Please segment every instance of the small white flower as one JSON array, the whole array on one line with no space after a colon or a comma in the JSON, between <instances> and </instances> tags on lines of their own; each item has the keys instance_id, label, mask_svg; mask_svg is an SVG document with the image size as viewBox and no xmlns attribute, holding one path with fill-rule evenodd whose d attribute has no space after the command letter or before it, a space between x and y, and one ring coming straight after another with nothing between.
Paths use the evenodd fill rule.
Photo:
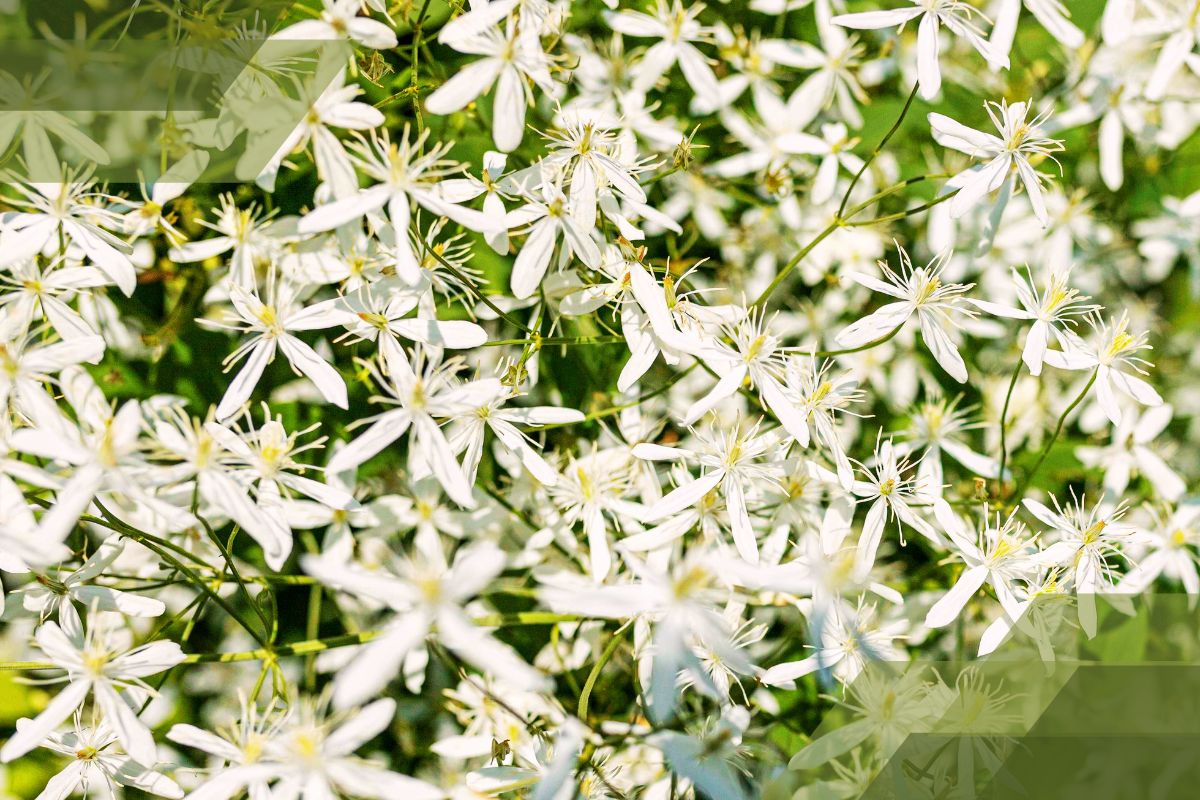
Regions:
<instances>
[{"instance_id":1,"label":"small white flower","mask_svg":"<svg viewBox=\"0 0 1200 800\"><path fill-rule=\"evenodd\" d=\"M122 689L155 694L141 679L174 667L186 659L179 645L171 641L155 641L127 651L117 650L113 631L93 615L85 631L64 632L55 622L47 622L38 628L36 635L37 645L56 667L66 671L66 686L35 719L18 731L0 750L0 761L9 762L43 743L59 725L81 706L90 694L116 738L138 764L153 764L157 761L156 746L150 730L130 705L130 700L121 694Z\"/></svg>"},{"instance_id":2,"label":"small white flower","mask_svg":"<svg viewBox=\"0 0 1200 800\"><path fill-rule=\"evenodd\" d=\"M1092 344L1079 348L1060 351L1046 351L1044 361L1058 368L1075 370L1090 369L1094 371L1093 384L1100 407L1115 426L1121 424L1122 412L1114 393L1115 389L1144 405L1154 407L1162 404L1162 398L1150 384L1133 373L1147 374L1145 367L1152 366L1149 362L1137 355L1140 351L1151 349L1145 333L1134 334L1128 333L1129 319L1127 313L1123 313L1112 325L1093 322L1097 334Z\"/></svg>"},{"instance_id":3,"label":"small white flower","mask_svg":"<svg viewBox=\"0 0 1200 800\"><path fill-rule=\"evenodd\" d=\"M339 709L356 705L380 692L399 672L405 655L432 632L449 651L476 667L521 687L536 691L547 686L547 678L525 663L517 653L475 625L463 610L463 605L487 586L505 567L505 555L494 545L482 542L460 549L451 565L420 552L412 560L397 559L385 569L371 570L327 558L307 556L302 560L305 570L321 582L336 589L383 603L394 615L376 637L362 647L347 666L339 671L334 680L333 701Z\"/></svg>"},{"instance_id":4,"label":"small white flower","mask_svg":"<svg viewBox=\"0 0 1200 800\"><path fill-rule=\"evenodd\" d=\"M939 30L943 25L960 38L964 39L991 63L1007 68L1008 58L997 54L983 38L983 32L976 27L971 18L980 12L961 0L912 0L912 7L838 15L832 18L833 24L856 29L878 29L904 26L910 21L920 18L917 46L918 60L918 82L922 97L928 100L934 99L940 91L942 79L939 64Z\"/></svg>"},{"instance_id":5,"label":"small white flower","mask_svg":"<svg viewBox=\"0 0 1200 800\"><path fill-rule=\"evenodd\" d=\"M94 784L101 784L111 791L117 786L131 787L156 796L171 798L182 798L184 794L181 788L167 776L136 761L113 747L118 743L109 723L103 722L91 728L84 727L77 712L73 731L49 734L41 746L73 760L50 780L37 800L59 800L80 791L86 797ZM17 731L21 731L31 723L28 719L17 720Z\"/></svg>"},{"instance_id":6,"label":"small white flower","mask_svg":"<svg viewBox=\"0 0 1200 800\"><path fill-rule=\"evenodd\" d=\"M1012 274L1021 308L1014 308L983 300L967 299L970 303L987 312L999 316L1033 321L1023 347L1022 358L1032 375L1040 376L1048 344L1052 336L1062 350L1078 347L1080 341L1072 329L1076 322L1075 317L1081 317L1100 309L1098 305L1087 302L1090 298L1069 286L1070 270L1048 272L1040 292L1030 273L1024 279L1015 268Z\"/></svg>"},{"instance_id":7,"label":"small white flower","mask_svg":"<svg viewBox=\"0 0 1200 800\"><path fill-rule=\"evenodd\" d=\"M885 281L857 272L850 273L849 278L864 286L898 299L843 329L836 337L837 342L846 348L856 348L895 333L915 314L919 321L923 340L939 365L958 382L965 383L967 379L966 366L954 342L962 319L969 319L977 313L966 306L963 295L974 286L944 282L942 276L947 260L946 254L937 256L925 266L914 268L905 249L899 248L901 270L898 274L884 262L878 262Z\"/></svg>"},{"instance_id":8,"label":"small white flower","mask_svg":"<svg viewBox=\"0 0 1200 800\"><path fill-rule=\"evenodd\" d=\"M231 323L204 322L211 326L243 331L252 335L224 360L226 371L245 357L246 363L228 387L216 411L217 419L223 421L238 413L250 397L268 364L273 361L277 350L281 350L296 374L308 377L326 400L341 408L348 408L346 384L337 371L310 346L290 332L318 330L349 323L354 317L336 300L328 300L305 307L298 298L299 288L284 279L276 279L273 275L268 277L266 300L236 284L231 287L230 296L234 311Z\"/></svg>"},{"instance_id":9,"label":"small white flower","mask_svg":"<svg viewBox=\"0 0 1200 800\"><path fill-rule=\"evenodd\" d=\"M952 177L945 186L958 192L949 202L952 217L961 217L980 203L986 195L999 189L1011 180L998 205L1001 211L1009 192L1019 183L1025 188L1035 213L1044 226L1049 222L1041 187L1044 177L1031 165L1033 157L1052 157L1052 153L1063 150L1062 142L1044 135L1043 127L1050 113L1046 111L1029 120L1031 104L1023 101L1010 104L1003 101L986 105L988 114L1000 135L985 133L965 126L939 113L930 113L928 118L936 141L940 144L976 158L988 158L987 164L974 166Z\"/></svg>"},{"instance_id":10,"label":"small white flower","mask_svg":"<svg viewBox=\"0 0 1200 800\"><path fill-rule=\"evenodd\" d=\"M718 82L707 60L694 44L709 41L710 33L696 20L705 7L701 2L686 7L681 0L674 0L670 6L665 0L657 0L651 14L633 11L605 12L605 17L611 28L625 35L641 38L654 38L662 40L649 48L641 59L634 86L643 91L649 90L672 65L677 63L694 92L715 98L721 91Z\"/></svg>"}]
</instances>

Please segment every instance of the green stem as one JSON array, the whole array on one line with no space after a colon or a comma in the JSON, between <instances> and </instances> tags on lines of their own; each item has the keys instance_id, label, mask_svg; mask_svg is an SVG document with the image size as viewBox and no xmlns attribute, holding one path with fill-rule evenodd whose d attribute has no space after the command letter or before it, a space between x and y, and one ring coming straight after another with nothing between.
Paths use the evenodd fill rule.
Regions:
<instances>
[{"instance_id":1,"label":"green stem","mask_svg":"<svg viewBox=\"0 0 1200 800\"><path fill-rule=\"evenodd\" d=\"M904 211L860 221L849 221L845 223L848 227L857 227L866 226L899 220L928 210L954 197L960 190L956 190L940 196L931 201Z\"/></svg>"},{"instance_id":2,"label":"green stem","mask_svg":"<svg viewBox=\"0 0 1200 800\"><path fill-rule=\"evenodd\" d=\"M617 629L591 670L586 680L580 695L577 708L577 718L586 721L588 717L588 708L591 694L603 668L613 656L631 625L632 619Z\"/></svg>"},{"instance_id":3,"label":"green stem","mask_svg":"<svg viewBox=\"0 0 1200 800\"><path fill-rule=\"evenodd\" d=\"M915 98L918 90L918 85L915 83L899 115L880 142L873 150L862 166L854 176L842 199L837 212L837 218L842 218L851 193L862 176L882 151L888 142L897 131L906 117Z\"/></svg>"},{"instance_id":4,"label":"green stem","mask_svg":"<svg viewBox=\"0 0 1200 800\"><path fill-rule=\"evenodd\" d=\"M1051 449L1060 435L1068 417L1084 399L1097 379L1098 367L1093 370L1088 381L1079 394L1063 412L1059 418L1055 429L1050 439L1044 447L1037 461L1032 468L1026 475L1018 488L1014 493L1015 502L1019 503L1023 496L1026 489L1046 459Z\"/></svg>"},{"instance_id":5,"label":"green stem","mask_svg":"<svg viewBox=\"0 0 1200 800\"><path fill-rule=\"evenodd\" d=\"M998 481L1002 491L1004 484L1004 477L1008 456L1007 433L1007 420L1011 401L1023 363L1022 359L1018 358L1010 379L1002 409L1000 424L1001 456L1000 456Z\"/></svg>"},{"instance_id":6,"label":"green stem","mask_svg":"<svg viewBox=\"0 0 1200 800\"><path fill-rule=\"evenodd\" d=\"M535 336L523 339L502 339L485 342L482 346L489 347L515 345L524 345L532 343L537 347L560 345L562 346L593 345L623 343L627 340L623 336L611 336L573 337L545 337Z\"/></svg>"},{"instance_id":7,"label":"green stem","mask_svg":"<svg viewBox=\"0 0 1200 800\"><path fill-rule=\"evenodd\" d=\"M235 652L190 654L185 657L183 664L242 662L253 661L273 661L282 657L314 654L325 650L366 643L378 637L381 631L371 630L316 639L305 640L275 647ZM564 622L576 622L586 619L577 615L540 612L519 612L517 613L484 615L471 620L477 625L484 627L495 627L519 625L549 625ZM61 668L53 662L41 661L0 661L0 671L56 670Z\"/></svg>"},{"instance_id":8,"label":"green stem","mask_svg":"<svg viewBox=\"0 0 1200 800\"><path fill-rule=\"evenodd\" d=\"M876 347L889 341L897 335L903 327L903 322L888 333L881 337L856 347L836 350L820 351L813 351L810 355L816 358L821 358L852 354L865 351Z\"/></svg>"}]
</instances>

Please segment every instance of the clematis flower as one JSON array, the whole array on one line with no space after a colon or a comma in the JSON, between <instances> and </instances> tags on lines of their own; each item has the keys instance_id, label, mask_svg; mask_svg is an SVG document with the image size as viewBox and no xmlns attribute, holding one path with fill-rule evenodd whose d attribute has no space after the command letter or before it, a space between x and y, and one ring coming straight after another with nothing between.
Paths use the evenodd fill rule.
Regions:
<instances>
[{"instance_id":1,"label":"clematis flower","mask_svg":"<svg viewBox=\"0 0 1200 800\"><path fill-rule=\"evenodd\" d=\"M847 348L858 348L895 333L915 314L919 321L923 340L939 365L958 382L965 383L967 379L966 367L954 341L963 320L972 318L977 313L966 306L963 295L974 286L945 282L941 279L949 256L944 254L936 257L925 266L914 268L905 249L898 248L901 272L895 272L884 262L878 262L885 281L857 272L849 273L850 279L866 287L898 299L841 330L835 338L838 343Z\"/></svg>"},{"instance_id":2,"label":"clematis flower","mask_svg":"<svg viewBox=\"0 0 1200 800\"><path fill-rule=\"evenodd\" d=\"M1008 58L1015 38L1022 6L1026 8L1051 35L1063 46L1072 49L1078 49L1084 44L1085 38L1084 33L1069 20L1070 15L1065 6L1056 0L1001 0L997 7L995 23L988 43L995 58Z\"/></svg>"},{"instance_id":3,"label":"clematis flower","mask_svg":"<svg viewBox=\"0 0 1200 800\"><path fill-rule=\"evenodd\" d=\"M905 524L936 542L939 538L932 526L918 515L913 506L920 503L930 504L932 488L904 476L910 467L910 462L899 455L890 439L877 442L872 466L859 466L865 479L854 480L852 490L859 504L870 504L858 542L854 565L858 575L865 575L875 562L876 555L889 516L896 519L899 527L901 544L905 545L904 528Z\"/></svg>"},{"instance_id":4,"label":"clematis flower","mask_svg":"<svg viewBox=\"0 0 1200 800\"><path fill-rule=\"evenodd\" d=\"M903 28L908 22L920 18L917 44L918 66L918 83L922 97L927 100L935 99L940 91L942 79L939 63L939 36L941 25L963 39L995 66L1008 68L1007 55L999 56L984 38L984 34L971 19L978 11L961 0L912 0L912 7L838 15L831 19L833 24L856 29L880 29L896 27Z\"/></svg>"},{"instance_id":5,"label":"clematis flower","mask_svg":"<svg viewBox=\"0 0 1200 800\"><path fill-rule=\"evenodd\" d=\"M970 298L966 302L997 316L1034 321L1026 336L1021 358L1034 376L1040 376L1048 345L1052 339L1064 350L1077 348L1081 342L1073 330L1075 319L1099 310L1100 306L1087 302L1090 298L1069 285L1071 270L1047 273L1041 291L1030 273L1024 278L1014 269L1012 274L1021 308L1013 308L990 301Z\"/></svg>"},{"instance_id":6,"label":"clematis flower","mask_svg":"<svg viewBox=\"0 0 1200 800\"><path fill-rule=\"evenodd\" d=\"M64 632L53 620L38 627L35 638L38 646L54 666L65 671L67 684L37 717L21 728L0 750L0 761L9 762L42 744L53 731L91 696L112 729L114 737L138 764L154 764L157 760L156 746L150 730L122 694L132 690L154 693L141 679L171 668L182 662L185 657L179 645L173 641L160 640L126 651L117 650L112 629L99 622L99 616L92 616L85 631Z\"/></svg>"},{"instance_id":7,"label":"clematis flower","mask_svg":"<svg viewBox=\"0 0 1200 800\"><path fill-rule=\"evenodd\" d=\"M507 213L505 225L511 229L528 226L523 232L529 235L518 253L512 269L511 286L516 299L526 299L537 291L549 267L556 243L562 240L562 261L570 254L574 254L588 267L595 269L600 266L601 252L591 237L591 229L585 227L579 222L561 189L544 179L537 194L526 194L526 205Z\"/></svg>"},{"instance_id":8,"label":"clematis flower","mask_svg":"<svg viewBox=\"0 0 1200 800\"><path fill-rule=\"evenodd\" d=\"M551 60L541 48L538 38L522 34L520 17L509 13L517 5L512 2L491 2L477 7L446 25L438 34L438 41L460 52L483 57L460 70L426 98L426 108L431 114L445 115L459 110L495 87L492 109L492 134L496 147L503 152L511 152L519 146L524 134L526 113L531 97L525 81L532 81L546 96L555 97L561 92L550 74ZM505 22L503 31L496 28L492 20Z\"/></svg>"},{"instance_id":9,"label":"clematis flower","mask_svg":"<svg viewBox=\"0 0 1200 800\"><path fill-rule=\"evenodd\" d=\"M195 522L191 514L155 497L143 487L140 474L143 463L138 450L138 437L142 422L142 409L138 400L128 400L115 412L89 375L77 366L63 371L59 383L78 420L77 424L70 422L55 409L41 409L34 416L34 425L14 432L11 441L12 449L69 466L70 474L58 488L57 500L38 522L38 535L52 542L62 542L98 494L116 493L132 499L157 513L176 531Z\"/></svg>"},{"instance_id":10,"label":"clematis flower","mask_svg":"<svg viewBox=\"0 0 1200 800\"><path fill-rule=\"evenodd\" d=\"M354 752L384 731L396 713L396 702L390 698L381 698L359 709L327 714L326 704L306 699L282 720L278 730L265 742L257 742L255 758L220 771L187 795L192 800L227 800L238 795L244 788L308 800L325 800L339 794L378 800L402 797L418 800L438 800L446 795L431 784L387 769L377 762L353 756Z\"/></svg>"},{"instance_id":11,"label":"clematis flower","mask_svg":"<svg viewBox=\"0 0 1200 800\"><path fill-rule=\"evenodd\" d=\"M329 231L385 209L390 223L397 261L396 268L399 275L410 283L416 283L420 278L419 263L408 239L413 204L418 205L437 215L446 217L472 230L487 231L495 224L479 211L463 208L445 200L437 185L445 178L461 170L460 165L444 158L451 148L444 143L425 149L430 130L425 128L413 140L407 125L399 143L393 143L386 129L351 144L352 160L359 171L378 183L350 195L319 206L300 219L297 225L298 233L309 234Z\"/></svg>"},{"instance_id":12,"label":"clematis flower","mask_svg":"<svg viewBox=\"0 0 1200 800\"><path fill-rule=\"evenodd\" d=\"M654 522L686 510L698 503L711 491L719 490L728 508L733 539L739 555L750 564L759 562L758 542L748 510L747 492L778 482L779 467L767 455L777 443L777 437L759 433L760 421L744 425L740 420L726 431L713 430L705 434L692 430L698 445L697 449L642 443L632 449L636 457L654 461L694 460L707 469L700 477L679 486L647 509L644 518L646 522Z\"/></svg>"},{"instance_id":13,"label":"clematis flower","mask_svg":"<svg viewBox=\"0 0 1200 800\"><path fill-rule=\"evenodd\" d=\"M1171 421L1173 414L1172 406L1164 403L1147 409L1135 417L1123 415L1121 423L1113 429L1111 444L1104 447L1084 446L1077 448L1076 453L1085 466L1104 469L1103 487L1113 497L1124 497L1134 474L1142 474L1153 488L1155 494L1171 502L1176 502L1184 495L1187 485L1183 478L1153 448L1153 444L1162 434Z\"/></svg>"},{"instance_id":14,"label":"clematis flower","mask_svg":"<svg viewBox=\"0 0 1200 800\"><path fill-rule=\"evenodd\" d=\"M930 628L946 627L960 616L965 606L985 583L991 586L1006 614L1019 617L1018 603L1012 587L1014 582L1032 580L1044 559L1027 529L1012 512L1002 520L998 511L993 522L986 507L982 512L982 524L973 531L954 512L939 514L939 521L944 524L952 547L966 567L951 587L928 611L924 623Z\"/></svg>"},{"instance_id":15,"label":"clematis flower","mask_svg":"<svg viewBox=\"0 0 1200 800\"><path fill-rule=\"evenodd\" d=\"M229 316L232 322L225 323L203 320L206 325L252 334L250 338L230 354L224 361L226 371L243 358L247 361L227 389L216 411L217 420L226 420L240 411L258 383L267 365L273 361L277 350L281 350L296 373L308 377L326 400L342 408L347 408L347 392L345 383L335 368L291 332L325 329L352 322L354 318L335 298L305 307L298 297L300 288L283 279L277 279L272 275L268 279L266 300L236 284L231 287L230 298L235 313Z\"/></svg>"},{"instance_id":16,"label":"clematis flower","mask_svg":"<svg viewBox=\"0 0 1200 800\"><path fill-rule=\"evenodd\" d=\"M0 217L0 268L29 259L42 252L51 243L58 244L60 240L77 247L103 276L129 297L135 288L137 273L131 258L132 247L111 232L124 226L120 216L96 201L103 198L92 187L89 172L66 176L59 183L11 183L18 196L8 201L19 210L4 212Z\"/></svg>"},{"instance_id":17,"label":"clematis flower","mask_svg":"<svg viewBox=\"0 0 1200 800\"><path fill-rule=\"evenodd\" d=\"M160 772L139 763L119 750L117 738L108 722L103 721L91 728L84 727L77 711L72 731L50 733L40 746L72 760L48 781L38 800L54 800L67 797L79 791L86 795L90 787L96 784L125 786L156 796L175 799L184 797L184 792L175 781ZM32 723L24 718L16 722L18 733Z\"/></svg>"},{"instance_id":18,"label":"clematis flower","mask_svg":"<svg viewBox=\"0 0 1200 800\"><path fill-rule=\"evenodd\" d=\"M299 41L348 40L365 47L377 50L388 50L396 47L398 43L395 32L384 23L359 14L368 3L364 0L323 0L319 18L300 21L272 35L272 39L282 41Z\"/></svg>"},{"instance_id":19,"label":"clematis flower","mask_svg":"<svg viewBox=\"0 0 1200 800\"><path fill-rule=\"evenodd\" d=\"M938 113L930 113L928 117L935 140L940 144L976 158L989 158L986 164L974 166L952 177L945 186L958 192L949 202L952 217L961 217L980 203L985 196L1008 184L996 206L1001 211L1008 195L1019 182L1023 186L1038 219L1044 226L1049 222L1041 187L1045 177L1033 167L1032 158L1047 157L1064 149L1063 143L1044 134L1044 127L1050 112L1046 111L1029 118L1032 103L1024 101L1010 104L1003 101L984 105L1000 136L975 130Z\"/></svg>"},{"instance_id":20,"label":"clematis flower","mask_svg":"<svg viewBox=\"0 0 1200 800\"><path fill-rule=\"evenodd\" d=\"M379 602L395 613L376 638L366 644L334 679L333 702L339 708L351 707L378 693L398 673L405 654L432 633L446 648L470 664L523 688L536 689L546 687L547 679L523 661L517 653L476 626L465 614L461 605L482 591L505 567L504 554L493 545L482 542L460 550L450 565L419 552L412 560L395 559L388 570L368 571L356 565L307 555L302 561L306 572L330 587Z\"/></svg>"},{"instance_id":21,"label":"clematis flower","mask_svg":"<svg viewBox=\"0 0 1200 800\"><path fill-rule=\"evenodd\" d=\"M1096 594L1110 591L1116 582L1115 563L1124 557L1120 546L1144 539L1135 528L1121 521L1127 510L1125 505L1097 504L1088 509L1082 497L1077 497L1064 509L1052 495L1053 510L1037 500L1026 498L1022 504L1038 520L1049 527L1053 543L1043 551L1041 558L1045 563L1065 568L1064 579L1070 581L1077 597L1079 623L1088 637L1094 637L1097 630Z\"/></svg>"},{"instance_id":22,"label":"clematis flower","mask_svg":"<svg viewBox=\"0 0 1200 800\"><path fill-rule=\"evenodd\" d=\"M460 383L453 377L465 364L455 359L442 363L424 356L424 351L418 351L411 367L408 359L398 359L391 364L387 375L376 372L375 377L388 396L379 398L380 402L396 407L364 421L370 423L367 430L333 455L327 468L334 473L362 464L411 429L410 463L421 464L426 474L433 473L453 500L465 508L474 508L475 501L468 481L443 430L435 419L473 412L505 393L498 379L490 378Z\"/></svg>"},{"instance_id":23,"label":"clematis flower","mask_svg":"<svg viewBox=\"0 0 1200 800\"><path fill-rule=\"evenodd\" d=\"M1117 390L1145 406L1155 407L1162 404L1162 398L1152 386L1138 375L1147 373L1145 367L1151 366L1149 362L1137 355L1140 351L1151 349L1145 333L1134 334L1128 333L1129 319L1126 311L1114 322L1110 324L1093 321L1096 331L1093 343L1085 347L1059 351L1046 351L1045 362L1062 369L1081 370L1090 369L1094 371L1094 378L1091 382L1101 409L1114 425L1121 425L1122 411L1113 391Z\"/></svg>"},{"instance_id":24,"label":"clematis flower","mask_svg":"<svg viewBox=\"0 0 1200 800\"><path fill-rule=\"evenodd\" d=\"M634 87L644 91L649 90L670 67L678 63L686 79L697 93L716 98L720 90L716 77L704 56L694 44L708 41L710 35L697 19L704 9L704 4L694 3L686 7L681 0L674 0L669 6L665 0L657 0L651 14L634 11L605 12L605 18L612 29L627 36L661 39L643 55Z\"/></svg>"}]
</instances>

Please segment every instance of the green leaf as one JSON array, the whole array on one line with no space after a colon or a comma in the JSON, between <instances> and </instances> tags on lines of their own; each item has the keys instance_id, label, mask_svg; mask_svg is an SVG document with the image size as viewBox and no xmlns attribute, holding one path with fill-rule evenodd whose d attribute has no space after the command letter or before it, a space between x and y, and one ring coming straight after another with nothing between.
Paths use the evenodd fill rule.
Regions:
<instances>
[{"instance_id":1,"label":"green leaf","mask_svg":"<svg viewBox=\"0 0 1200 800\"><path fill-rule=\"evenodd\" d=\"M796 770L812 769L849 751L869 737L874 727L870 720L858 720L818 738L794 756L789 763L789 768Z\"/></svg>"}]
</instances>

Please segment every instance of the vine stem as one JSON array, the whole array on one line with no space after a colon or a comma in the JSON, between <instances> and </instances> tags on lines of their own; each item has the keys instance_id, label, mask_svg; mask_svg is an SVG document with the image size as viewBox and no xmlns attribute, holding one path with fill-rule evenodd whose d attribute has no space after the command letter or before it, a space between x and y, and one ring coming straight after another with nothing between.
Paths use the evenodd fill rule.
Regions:
<instances>
[{"instance_id":1,"label":"vine stem","mask_svg":"<svg viewBox=\"0 0 1200 800\"><path fill-rule=\"evenodd\" d=\"M1004 476L1008 457L1007 434L1007 420L1011 401L1023 363L1022 359L1018 358L1010 379L1002 409L1000 424L1000 432L1001 452L998 477L1001 491L1004 485Z\"/></svg>"},{"instance_id":2,"label":"vine stem","mask_svg":"<svg viewBox=\"0 0 1200 800\"><path fill-rule=\"evenodd\" d=\"M296 642L268 649L264 648L237 652L188 654L182 664L221 663L256 661L272 662L281 657L310 655L330 649L366 643L378 637L382 631L372 630ZM548 625L564 622L577 622L585 619L577 615L542 612L518 612L514 613L485 615L473 618L474 623L482 627L498 627L508 625ZM55 670L61 668L52 662L40 661L0 661L0 672L17 671Z\"/></svg>"},{"instance_id":3,"label":"vine stem","mask_svg":"<svg viewBox=\"0 0 1200 800\"><path fill-rule=\"evenodd\" d=\"M853 177L839 204L837 212L829 225L808 242L780 271L754 302L751 307L761 307L797 266L815 247L839 228L848 226L850 220L874 203L909 186L919 182L945 176L941 173L917 176L888 187L846 211L850 196L862 176L899 128L908 114L917 92L915 84L899 115L890 128ZM905 217L929 209L953 195L947 194L921 206L901 213L855 224L864 225Z\"/></svg>"},{"instance_id":4,"label":"vine stem","mask_svg":"<svg viewBox=\"0 0 1200 800\"><path fill-rule=\"evenodd\" d=\"M809 355L814 358L824 358L852 354L865 351L876 347L889 341L897 335L904 326L903 322L883 336L856 347L843 349L823 351L813 351Z\"/></svg>"},{"instance_id":5,"label":"vine stem","mask_svg":"<svg viewBox=\"0 0 1200 800\"><path fill-rule=\"evenodd\" d=\"M899 115L890 128L854 176L848 188L843 196L837 212L837 218L842 218L851 193L863 175L873 162L883 150L887 143L898 130L906 117L915 99L919 85L915 83Z\"/></svg>"},{"instance_id":6,"label":"vine stem","mask_svg":"<svg viewBox=\"0 0 1200 800\"><path fill-rule=\"evenodd\" d=\"M577 717L581 720L587 720L588 710L591 694L602 670L615 653L631 625L633 620L629 620L616 630L590 672L580 693L577 709Z\"/></svg>"},{"instance_id":7,"label":"vine stem","mask_svg":"<svg viewBox=\"0 0 1200 800\"><path fill-rule=\"evenodd\" d=\"M1024 492L1046 459L1051 449L1060 435L1069 416L1084 399L1097 379L1098 371L1098 366L1092 372L1086 384L1079 394L1064 411L1059 418L1055 429L1050 439L1043 448L1036 463L1025 476L1014 495L1018 504L1023 496Z\"/></svg>"}]
</instances>

